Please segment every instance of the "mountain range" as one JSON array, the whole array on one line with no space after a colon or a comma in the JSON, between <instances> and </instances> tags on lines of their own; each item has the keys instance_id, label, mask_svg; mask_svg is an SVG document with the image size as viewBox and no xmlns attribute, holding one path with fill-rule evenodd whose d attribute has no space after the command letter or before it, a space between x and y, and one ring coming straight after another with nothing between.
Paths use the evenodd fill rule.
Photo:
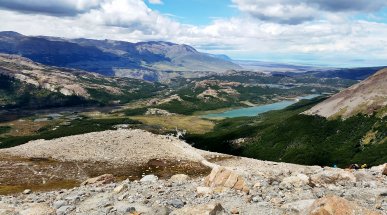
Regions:
<instances>
[{"instance_id":1,"label":"mountain range","mask_svg":"<svg viewBox=\"0 0 387 215\"><path fill-rule=\"evenodd\" d=\"M231 62L227 56L221 55L211 55L206 53L202 53L190 46L160 41L154 41L133 43L122 41L107 40L77 39L70 39L54 37L40 36L26 36L16 32L6 31L0 33L0 52L8 54L16 54L47 65L72 68L85 70L111 76L131 76L127 73L142 71L212 71L222 72L233 69L242 69L239 65Z\"/></svg>"}]
</instances>

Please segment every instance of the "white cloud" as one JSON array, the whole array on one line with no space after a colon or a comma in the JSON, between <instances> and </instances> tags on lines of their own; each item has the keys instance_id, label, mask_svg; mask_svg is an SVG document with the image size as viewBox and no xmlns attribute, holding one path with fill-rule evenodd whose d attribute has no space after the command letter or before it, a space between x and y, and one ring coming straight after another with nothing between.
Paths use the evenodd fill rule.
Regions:
<instances>
[{"instance_id":1,"label":"white cloud","mask_svg":"<svg viewBox=\"0 0 387 215\"><path fill-rule=\"evenodd\" d=\"M387 6L387 1L383 0L340 0L264 0L231 0L239 10L249 14L253 17L266 21L288 24L299 24L308 21L314 20L333 12L337 13L338 12L344 13L349 12L368 12L380 10L382 8Z\"/></svg>"},{"instance_id":2,"label":"white cloud","mask_svg":"<svg viewBox=\"0 0 387 215\"><path fill-rule=\"evenodd\" d=\"M160 0L148 0L149 3L154 4L162 4L164 3Z\"/></svg>"},{"instance_id":3,"label":"white cloud","mask_svg":"<svg viewBox=\"0 0 387 215\"><path fill-rule=\"evenodd\" d=\"M3 8L16 11L20 11L26 13L36 13L47 14L57 16L73 16L87 11L91 9L99 6L103 0L44 0L0 0L0 8Z\"/></svg>"},{"instance_id":4,"label":"white cloud","mask_svg":"<svg viewBox=\"0 0 387 215\"><path fill-rule=\"evenodd\" d=\"M114 39L134 42L148 40L163 40L192 45L204 51L215 53L224 53L236 58L273 58L278 61L282 57L296 58L300 56L309 56L314 59L323 60L327 62L340 60L348 62L354 59L373 60L387 60L387 52L385 48L387 31L387 24L355 20L329 13L321 17L316 16L311 12L317 9L305 5L295 5L297 13L292 10L279 7L275 4L284 0L272 0L273 4L267 4L265 14L282 22L270 22L251 16L243 16L215 19L211 24L204 26L184 25L169 17L152 10L142 1L136 0L100 0L97 6L82 6L78 8L89 8L85 11L73 16L56 16L38 13L34 14L28 14L4 9L0 11L1 21L0 30L12 30L29 35L42 35L66 37L81 37L99 39ZM314 21L301 22L296 25L281 24L288 19L295 17L298 13L302 13L302 17L313 16ZM242 0L247 2L252 0ZM286 10L291 10L287 14Z\"/></svg>"}]
</instances>

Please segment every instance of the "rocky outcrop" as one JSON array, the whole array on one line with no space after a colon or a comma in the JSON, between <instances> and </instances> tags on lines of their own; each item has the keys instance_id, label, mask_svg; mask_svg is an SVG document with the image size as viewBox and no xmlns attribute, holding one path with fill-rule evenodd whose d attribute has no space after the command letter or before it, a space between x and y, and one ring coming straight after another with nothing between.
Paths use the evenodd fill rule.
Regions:
<instances>
[{"instance_id":1,"label":"rocky outcrop","mask_svg":"<svg viewBox=\"0 0 387 215\"><path fill-rule=\"evenodd\" d=\"M221 187L230 188L248 193L249 192L249 188L244 178L236 173L227 169L224 167L215 167L210 174L205 178L204 183L206 186L214 188Z\"/></svg>"},{"instance_id":2,"label":"rocky outcrop","mask_svg":"<svg viewBox=\"0 0 387 215\"><path fill-rule=\"evenodd\" d=\"M310 207L307 212L308 215L341 215L339 214L346 215L382 215L382 213L374 211L369 210L365 208L361 207L354 203L347 200L346 199L335 196L328 196L323 198L322 198L315 201Z\"/></svg>"},{"instance_id":3,"label":"rocky outcrop","mask_svg":"<svg viewBox=\"0 0 387 215\"><path fill-rule=\"evenodd\" d=\"M316 186L326 186L330 184L334 184L339 185L337 184L343 185L349 183L350 183L354 184L356 181L356 177L349 171L344 170L340 169L333 169L329 168L316 174L311 175L310 178L310 182Z\"/></svg>"}]
</instances>

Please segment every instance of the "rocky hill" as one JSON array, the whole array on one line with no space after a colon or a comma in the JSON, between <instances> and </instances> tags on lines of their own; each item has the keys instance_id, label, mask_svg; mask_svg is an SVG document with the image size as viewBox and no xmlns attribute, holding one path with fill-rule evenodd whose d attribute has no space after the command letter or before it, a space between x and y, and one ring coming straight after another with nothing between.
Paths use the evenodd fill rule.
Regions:
<instances>
[{"instance_id":1,"label":"rocky hill","mask_svg":"<svg viewBox=\"0 0 387 215\"><path fill-rule=\"evenodd\" d=\"M47 66L34 62L29 59L14 55L0 54L0 70L1 80L0 93L1 97L0 101L0 105L5 106L19 106L23 104L27 107L29 106L28 102L34 100L38 103L44 103L44 99L48 100L45 105L56 104L56 101L73 100L80 104L91 101L108 104L109 103L115 103L126 102L133 99L149 96L159 90L159 85L135 79L112 77L108 77L93 73L73 69L69 69ZM51 102L49 98L53 98Z\"/></svg>"},{"instance_id":2,"label":"rocky hill","mask_svg":"<svg viewBox=\"0 0 387 215\"><path fill-rule=\"evenodd\" d=\"M336 168L309 166L262 161L202 151L194 148L173 136L161 136L138 130L121 129L116 131L107 131L67 137L49 141L40 140L31 142L21 146L0 150L0 168L2 172L0 190L4 195L0 199L0 214L174 214L178 215L187 214L308 214L387 214L387 171L384 165L369 169L347 170ZM77 182L69 185L59 179L72 179ZM130 177L139 169L141 169L137 178ZM44 189L55 190L43 192L37 188ZM65 185L69 188L60 190Z\"/></svg>"},{"instance_id":3,"label":"rocky hill","mask_svg":"<svg viewBox=\"0 0 387 215\"><path fill-rule=\"evenodd\" d=\"M386 115L387 95L387 69L382 69L376 73L365 80L346 89L336 94L305 112L305 114L314 115L319 115L328 118L332 117L333 118L338 117L347 118L351 116L355 115L359 113L367 114L371 114L380 110L382 115Z\"/></svg>"},{"instance_id":4,"label":"rocky hill","mask_svg":"<svg viewBox=\"0 0 387 215\"><path fill-rule=\"evenodd\" d=\"M157 41L133 43L121 41L80 39L70 39L50 37L31 37L19 34L15 32L0 32L0 52L10 54L17 54L47 65L58 66L85 70L111 76L115 75L128 76L133 72L166 71L213 71L222 72L231 69L240 69L240 66L229 61L200 52L187 45L181 45L168 42Z\"/></svg>"}]
</instances>

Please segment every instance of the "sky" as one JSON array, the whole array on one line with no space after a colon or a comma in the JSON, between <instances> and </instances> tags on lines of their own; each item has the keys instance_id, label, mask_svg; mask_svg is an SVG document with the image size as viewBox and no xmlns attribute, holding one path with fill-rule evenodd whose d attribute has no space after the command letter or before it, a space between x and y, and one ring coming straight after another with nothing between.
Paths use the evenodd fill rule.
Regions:
<instances>
[{"instance_id":1,"label":"sky","mask_svg":"<svg viewBox=\"0 0 387 215\"><path fill-rule=\"evenodd\" d=\"M122 40L131 42L159 40L188 44L203 52L229 55L232 59L266 61L310 65L344 67L377 66L387 65L387 0L381 0L0 0L0 31L14 31L27 35L41 35L74 38L85 37L83 38Z\"/></svg>"}]
</instances>

